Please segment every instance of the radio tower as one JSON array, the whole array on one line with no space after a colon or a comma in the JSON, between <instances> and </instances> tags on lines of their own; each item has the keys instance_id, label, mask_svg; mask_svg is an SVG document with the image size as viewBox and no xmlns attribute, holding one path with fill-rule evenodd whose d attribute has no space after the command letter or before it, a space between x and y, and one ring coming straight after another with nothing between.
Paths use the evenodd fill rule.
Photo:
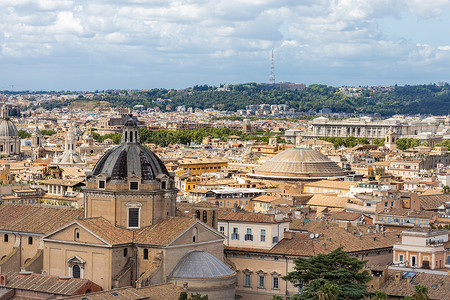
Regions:
<instances>
[{"instance_id":1,"label":"radio tower","mask_svg":"<svg viewBox=\"0 0 450 300\"><path fill-rule=\"evenodd\" d=\"M275 80L274 65L274 48L272 45L271 60L270 72L269 83L271 84L275 84Z\"/></svg>"}]
</instances>

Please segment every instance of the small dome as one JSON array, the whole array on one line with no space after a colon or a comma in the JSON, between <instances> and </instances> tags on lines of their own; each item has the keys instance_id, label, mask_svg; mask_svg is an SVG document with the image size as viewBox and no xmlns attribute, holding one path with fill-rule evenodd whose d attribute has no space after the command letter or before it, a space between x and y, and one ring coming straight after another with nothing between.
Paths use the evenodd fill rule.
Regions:
<instances>
[{"instance_id":1,"label":"small dome","mask_svg":"<svg viewBox=\"0 0 450 300\"><path fill-rule=\"evenodd\" d=\"M13 123L13 122L8 119L0 119L0 136L5 137L14 137L18 136L18 131L16 127Z\"/></svg>"},{"instance_id":2,"label":"small dome","mask_svg":"<svg viewBox=\"0 0 450 300\"><path fill-rule=\"evenodd\" d=\"M312 149L295 147L295 148L288 149L276 155L255 170L255 174L251 175L255 177L266 177L290 179L301 179L324 178L340 176L344 176L347 174L337 164L324 155L317 151Z\"/></svg>"},{"instance_id":3,"label":"small dome","mask_svg":"<svg viewBox=\"0 0 450 300\"><path fill-rule=\"evenodd\" d=\"M194 250L189 252L180 260L172 273L169 277L188 278L207 278L222 277L234 275L234 272L220 260L216 257L206 252L199 250Z\"/></svg>"}]
</instances>

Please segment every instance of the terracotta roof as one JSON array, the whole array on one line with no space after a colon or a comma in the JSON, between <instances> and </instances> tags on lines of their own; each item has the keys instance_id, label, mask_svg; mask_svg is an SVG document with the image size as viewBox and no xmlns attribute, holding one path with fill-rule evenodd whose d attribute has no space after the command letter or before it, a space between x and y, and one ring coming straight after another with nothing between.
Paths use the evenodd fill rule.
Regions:
<instances>
[{"instance_id":1,"label":"terracotta roof","mask_svg":"<svg viewBox=\"0 0 450 300\"><path fill-rule=\"evenodd\" d=\"M411 296L415 290L415 286L420 285L427 287L428 291L428 295L431 299L450 300L450 281L447 275L442 275L422 273L417 273L412 279L408 278L409 279L403 278L399 280L394 279L395 270L388 270L389 275L385 284L381 286L380 290L384 291L389 296L403 297L407 296ZM403 271L397 271L400 272L403 274Z\"/></svg>"},{"instance_id":2,"label":"terracotta roof","mask_svg":"<svg viewBox=\"0 0 450 300\"><path fill-rule=\"evenodd\" d=\"M437 194L433 195L419 195L420 204L422 209L427 210L437 210L438 207L447 202L450 202L450 194Z\"/></svg>"},{"instance_id":3,"label":"terracotta roof","mask_svg":"<svg viewBox=\"0 0 450 300\"><path fill-rule=\"evenodd\" d=\"M105 291L64 298L64 299L95 300L115 300L119 299L124 300L145 299L154 300L158 300L162 299L167 300L177 300L179 296L183 289L171 283L162 284L140 288L133 288L131 287L121 288Z\"/></svg>"},{"instance_id":4,"label":"terracotta roof","mask_svg":"<svg viewBox=\"0 0 450 300\"><path fill-rule=\"evenodd\" d=\"M79 184L83 182L83 180L79 180L75 179L71 180L65 179L48 179L44 180L41 180L38 182L44 185L50 184L51 185L71 186L74 186Z\"/></svg>"},{"instance_id":5,"label":"terracotta roof","mask_svg":"<svg viewBox=\"0 0 450 300\"><path fill-rule=\"evenodd\" d=\"M83 215L83 211L78 209L69 208L49 207L25 205L3 204L0 207L0 230L25 232L32 233L45 234L51 232L80 217Z\"/></svg>"},{"instance_id":6,"label":"terracotta roof","mask_svg":"<svg viewBox=\"0 0 450 300\"><path fill-rule=\"evenodd\" d=\"M169 217L151 226L143 228L137 231L135 235L135 242L139 244L147 244L154 245L163 246L167 245L175 239L195 223L198 221L192 218L176 217Z\"/></svg>"},{"instance_id":7,"label":"terracotta roof","mask_svg":"<svg viewBox=\"0 0 450 300\"><path fill-rule=\"evenodd\" d=\"M315 194L307 203L307 205L312 206L316 206L335 207L344 208L348 202L348 198L346 197L339 197L335 195L323 194Z\"/></svg>"},{"instance_id":8,"label":"terracotta roof","mask_svg":"<svg viewBox=\"0 0 450 300\"><path fill-rule=\"evenodd\" d=\"M335 226L330 226L328 229L321 232L312 232L315 233L319 233L319 238L312 240L309 238L309 234L301 233L297 233L293 239L283 239L270 250L273 253L287 254L300 256L309 255L314 255L320 253L328 253L342 246L344 251L349 252L353 252L366 251L371 249L375 249L393 247L393 244L400 241L397 233L392 232L383 234L381 233L376 233L357 235L347 231L343 228Z\"/></svg>"},{"instance_id":9,"label":"terracotta roof","mask_svg":"<svg viewBox=\"0 0 450 300\"><path fill-rule=\"evenodd\" d=\"M356 186L356 182L350 182L338 180L323 180L319 181L310 183L305 183L304 186L307 187L319 187L333 189L343 189L350 190L351 185L352 186Z\"/></svg>"},{"instance_id":10,"label":"terracotta roof","mask_svg":"<svg viewBox=\"0 0 450 300\"><path fill-rule=\"evenodd\" d=\"M111 245L123 244L132 242L133 235L131 230L122 229L113 225L102 217L98 217L94 218L90 218L77 220L76 222L82 226L86 228Z\"/></svg>"},{"instance_id":11,"label":"terracotta roof","mask_svg":"<svg viewBox=\"0 0 450 300\"><path fill-rule=\"evenodd\" d=\"M220 209L217 217L218 221L228 221L243 222L266 223L275 223L288 222L285 220L276 220L273 215L258 213L239 211L234 211L231 209Z\"/></svg>"},{"instance_id":12,"label":"terracotta roof","mask_svg":"<svg viewBox=\"0 0 450 300\"><path fill-rule=\"evenodd\" d=\"M45 293L70 296L77 292L81 288L90 283L90 280L86 279L80 279L72 278L65 280L60 280L60 278L56 276L51 276L39 274L20 275L20 273L16 272L7 272L2 274L7 275L7 282L5 286L7 288L41 292Z\"/></svg>"},{"instance_id":13,"label":"terracotta roof","mask_svg":"<svg viewBox=\"0 0 450 300\"><path fill-rule=\"evenodd\" d=\"M281 197L265 195L261 195L252 199L252 201L257 201L270 203L274 201L276 201L282 199Z\"/></svg>"},{"instance_id":14,"label":"terracotta roof","mask_svg":"<svg viewBox=\"0 0 450 300\"><path fill-rule=\"evenodd\" d=\"M402 216L406 217L427 218L431 218L437 214L437 212L427 211L416 211L408 209L400 208L392 208L386 211L387 212L383 211L379 212L378 215Z\"/></svg>"},{"instance_id":15,"label":"terracotta roof","mask_svg":"<svg viewBox=\"0 0 450 300\"><path fill-rule=\"evenodd\" d=\"M329 212L331 213L326 213L327 216L336 219L334 220L352 221L356 220L358 218L362 215L361 213L343 212Z\"/></svg>"}]
</instances>

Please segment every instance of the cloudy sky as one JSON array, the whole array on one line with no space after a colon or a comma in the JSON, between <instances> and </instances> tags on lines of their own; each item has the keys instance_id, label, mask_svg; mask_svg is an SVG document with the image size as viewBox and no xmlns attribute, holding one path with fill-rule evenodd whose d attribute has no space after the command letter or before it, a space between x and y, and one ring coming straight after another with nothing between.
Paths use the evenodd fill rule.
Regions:
<instances>
[{"instance_id":1,"label":"cloudy sky","mask_svg":"<svg viewBox=\"0 0 450 300\"><path fill-rule=\"evenodd\" d=\"M224 83L269 82L271 47L274 47L276 82L321 83L337 86L346 85L372 85L411 84L450 81L450 0L0 0L0 89L27 90L89 90L115 88L180 88L201 84L218 85Z\"/></svg>"}]
</instances>

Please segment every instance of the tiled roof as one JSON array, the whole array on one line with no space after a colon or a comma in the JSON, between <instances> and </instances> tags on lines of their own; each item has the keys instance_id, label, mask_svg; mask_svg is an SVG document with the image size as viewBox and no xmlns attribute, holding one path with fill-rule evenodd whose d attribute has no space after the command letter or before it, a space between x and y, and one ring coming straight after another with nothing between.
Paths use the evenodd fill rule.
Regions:
<instances>
[{"instance_id":1,"label":"tiled roof","mask_svg":"<svg viewBox=\"0 0 450 300\"><path fill-rule=\"evenodd\" d=\"M348 202L348 198L346 197L339 197L335 195L320 194L316 194L306 203L310 206L316 206L335 207L344 208Z\"/></svg>"},{"instance_id":2,"label":"tiled roof","mask_svg":"<svg viewBox=\"0 0 450 300\"><path fill-rule=\"evenodd\" d=\"M416 211L408 209L400 208L392 208L386 211L382 211L378 213L379 215L398 216L410 217L423 218L431 218L437 214L437 212L427 211Z\"/></svg>"},{"instance_id":3,"label":"tiled roof","mask_svg":"<svg viewBox=\"0 0 450 300\"><path fill-rule=\"evenodd\" d=\"M319 181L310 183L305 183L304 186L307 187L317 187L333 189L347 189L349 190L351 186L356 186L356 182L349 182L338 180L323 180Z\"/></svg>"},{"instance_id":4,"label":"tiled roof","mask_svg":"<svg viewBox=\"0 0 450 300\"><path fill-rule=\"evenodd\" d=\"M231 221L244 222L267 223L275 223L286 222L286 220L275 220L274 216L260 213L247 212L241 211L234 211L231 209L219 209L219 212L217 218L220 221Z\"/></svg>"},{"instance_id":5,"label":"tiled roof","mask_svg":"<svg viewBox=\"0 0 450 300\"><path fill-rule=\"evenodd\" d=\"M373 249L385 248L392 247L394 243L399 242L401 239L397 233L393 232L362 234L353 234L353 232L348 232L343 228L336 226L329 226L328 229L312 231L311 233L319 233L319 238L311 240L309 237L309 233L296 233L294 239L283 239L271 249L270 253L275 253L300 256L313 255L320 253L328 253L342 246L344 251L349 252L354 252L365 251Z\"/></svg>"},{"instance_id":6,"label":"tiled roof","mask_svg":"<svg viewBox=\"0 0 450 300\"><path fill-rule=\"evenodd\" d=\"M116 299L127 300L141 299L158 300L162 299L167 300L177 300L179 296L183 289L171 283L162 284L140 288L131 288L133 287L120 288L111 290L71 297L64 298L64 299L93 300L118 300Z\"/></svg>"},{"instance_id":7,"label":"tiled roof","mask_svg":"<svg viewBox=\"0 0 450 300\"><path fill-rule=\"evenodd\" d=\"M326 214L327 216L335 219L338 220L353 221L360 217L362 215L361 213L343 212L331 212Z\"/></svg>"},{"instance_id":8,"label":"tiled roof","mask_svg":"<svg viewBox=\"0 0 450 300\"><path fill-rule=\"evenodd\" d=\"M252 199L252 201L257 201L270 203L274 201L276 201L282 199L282 198L275 196L264 195L260 195Z\"/></svg>"},{"instance_id":9,"label":"tiled roof","mask_svg":"<svg viewBox=\"0 0 450 300\"><path fill-rule=\"evenodd\" d=\"M72 295L87 284L89 283L89 279L81 279L71 278L66 280L62 280L58 277L39 274L20 275L20 273L16 272L8 272L3 274L7 276L7 282L5 286L7 288L34 291L52 294L63 295Z\"/></svg>"},{"instance_id":10,"label":"tiled roof","mask_svg":"<svg viewBox=\"0 0 450 300\"><path fill-rule=\"evenodd\" d=\"M438 194L434 195L420 195L419 197L421 208L425 210L437 210L438 207L447 202L450 202L450 194Z\"/></svg>"},{"instance_id":11,"label":"tiled roof","mask_svg":"<svg viewBox=\"0 0 450 300\"><path fill-rule=\"evenodd\" d=\"M77 223L86 228L111 245L123 244L132 242L133 235L131 230L122 229L113 225L102 217L98 217L94 218L89 218L85 219L77 220Z\"/></svg>"},{"instance_id":12,"label":"tiled roof","mask_svg":"<svg viewBox=\"0 0 450 300\"><path fill-rule=\"evenodd\" d=\"M0 207L0 230L13 231L43 234L51 232L75 220L83 215L83 211L78 209L37 206L25 205L3 204Z\"/></svg>"},{"instance_id":13,"label":"tiled roof","mask_svg":"<svg viewBox=\"0 0 450 300\"><path fill-rule=\"evenodd\" d=\"M177 217L169 217L151 226L143 228L135 232L135 242L139 244L147 244L154 245L163 246L167 245L180 235L196 222L196 220L191 218Z\"/></svg>"},{"instance_id":14,"label":"tiled roof","mask_svg":"<svg viewBox=\"0 0 450 300\"><path fill-rule=\"evenodd\" d=\"M417 273L412 279L408 278L408 279L403 278L399 280L394 279L395 270L389 270L388 273L389 273L388 278L385 284L381 286L380 290L384 291L388 296L394 296L402 298L406 296L411 296L415 291L415 286L420 285L427 287L428 291L428 295L431 299L450 300L450 281L447 275L442 275L421 273ZM403 273L402 271L399 272Z\"/></svg>"}]
</instances>

